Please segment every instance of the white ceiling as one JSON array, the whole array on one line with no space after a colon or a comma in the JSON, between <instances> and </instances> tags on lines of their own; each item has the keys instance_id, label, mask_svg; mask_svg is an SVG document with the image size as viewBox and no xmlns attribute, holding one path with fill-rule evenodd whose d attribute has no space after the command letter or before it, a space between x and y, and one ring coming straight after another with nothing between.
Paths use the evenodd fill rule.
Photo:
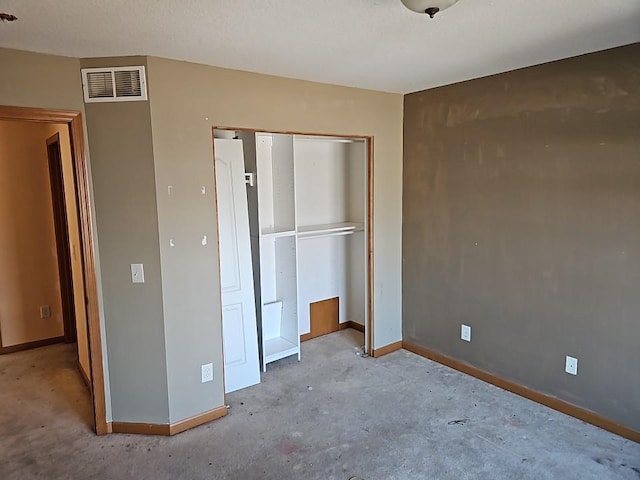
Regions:
<instances>
[{"instance_id":1,"label":"white ceiling","mask_svg":"<svg viewBox=\"0 0 640 480\"><path fill-rule=\"evenodd\" d=\"M301 79L393 92L405 93L640 41L640 0L463 0L432 19L409 11L397 0L47 0L0 0L0 11L18 16L19 21L0 24L0 46L77 57L117 56L138 54L158 56Z\"/></svg>"}]
</instances>

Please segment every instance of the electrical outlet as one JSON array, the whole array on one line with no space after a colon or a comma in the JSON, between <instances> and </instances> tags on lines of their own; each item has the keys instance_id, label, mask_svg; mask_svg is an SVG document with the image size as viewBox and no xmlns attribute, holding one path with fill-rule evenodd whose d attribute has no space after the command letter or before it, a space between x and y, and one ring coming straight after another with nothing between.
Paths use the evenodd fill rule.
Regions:
<instances>
[{"instance_id":1,"label":"electrical outlet","mask_svg":"<svg viewBox=\"0 0 640 480\"><path fill-rule=\"evenodd\" d=\"M570 356L566 356L565 371L565 372L570 374L573 375L577 375L578 363L578 359Z\"/></svg>"},{"instance_id":2,"label":"electrical outlet","mask_svg":"<svg viewBox=\"0 0 640 480\"><path fill-rule=\"evenodd\" d=\"M471 341L471 327L467 325L462 324L461 327L461 339L466 341L469 342Z\"/></svg>"},{"instance_id":3,"label":"electrical outlet","mask_svg":"<svg viewBox=\"0 0 640 480\"><path fill-rule=\"evenodd\" d=\"M201 366L201 382L204 383L209 382L213 380L213 365L214 364L210 363Z\"/></svg>"},{"instance_id":4,"label":"electrical outlet","mask_svg":"<svg viewBox=\"0 0 640 480\"><path fill-rule=\"evenodd\" d=\"M40 317L41 319L50 318L51 316L51 309L50 305L41 305L40 308Z\"/></svg>"}]
</instances>

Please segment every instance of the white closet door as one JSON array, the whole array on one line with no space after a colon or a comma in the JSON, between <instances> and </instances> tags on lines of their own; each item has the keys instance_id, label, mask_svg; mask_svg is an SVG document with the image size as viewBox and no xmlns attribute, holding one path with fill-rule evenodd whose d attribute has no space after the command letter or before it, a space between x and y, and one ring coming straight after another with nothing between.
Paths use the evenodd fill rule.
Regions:
<instances>
[{"instance_id":1,"label":"white closet door","mask_svg":"<svg viewBox=\"0 0 640 480\"><path fill-rule=\"evenodd\" d=\"M225 387L226 394L261 382L258 353L257 332L254 298L253 276L247 201L244 171L244 160L242 140L214 139L218 213L222 303Z\"/></svg>"}]
</instances>

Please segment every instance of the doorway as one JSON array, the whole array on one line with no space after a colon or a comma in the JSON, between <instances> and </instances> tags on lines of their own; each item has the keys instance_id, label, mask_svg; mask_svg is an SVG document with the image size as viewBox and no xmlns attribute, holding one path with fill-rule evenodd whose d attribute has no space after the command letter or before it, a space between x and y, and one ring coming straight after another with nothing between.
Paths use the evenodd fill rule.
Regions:
<instances>
[{"instance_id":1,"label":"doorway","mask_svg":"<svg viewBox=\"0 0 640 480\"><path fill-rule=\"evenodd\" d=\"M220 246L225 372L229 370L228 361L234 358L246 358L246 331L257 331L261 369L266 372L268 364L293 355L300 357L300 342L316 336L349 327L360 331L364 353L372 350L373 315L372 300L372 222L373 138L364 136L347 136L248 130L239 128L213 127L214 149ZM255 323L232 320L227 312L230 306L225 303L225 273L233 274L241 269L228 268L230 254L242 243L237 238L238 232L221 221L231 211L236 219L244 217L250 232L250 256L245 246L245 257L251 258L253 275L242 279L244 284L253 283ZM235 189L241 188L249 213L239 211L220 193L227 190L222 182L232 185L224 164L229 162L228 153L237 149L247 177L233 184ZM237 341L235 332L245 332L242 343Z\"/></svg>"},{"instance_id":2,"label":"doorway","mask_svg":"<svg viewBox=\"0 0 640 480\"><path fill-rule=\"evenodd\" d=\"M75 337L84 339L84 366L81 370L91 393L94 429L97 434L109 433L109 427L106 421L106 410L96 276L87 165L84 147L84 137L81 113L73 111L47 110L22 107L0 106L0 121L16 122L43 127L49 134L42 140L43 152L40 157L46 168L45 174L53 189L26 188L27 200L17 206L18 210L33 200L29 195L49 196L49 201L58 205L54 210L52 206L50 211L52 225L51 234L55 239L67 236L67 246L62 242L53 242L54 246L49 253L53 257L62 256L62 261L56 263L55 274L60 285L58 317L43 325L61 334L48 337L45 342L51 339L70 341ZM40 320L48 319L55 310L50 304L37 302ZM74 192L75 205L69 207L66 201L60 202L65 193ZM64 151L66 147L69 156L68 172L64 172ZM75 322L77 310L84 311L84 321ZM67 232L75 230L77 235L75 243L72 236L64 235L65 221ZM13 239L19 243L32 238L24 235ZM16 344L16 339L6 339L6 332L2 341ZM74 271L73 264L79 265ZM62 264L59 270L57 264Z\"/></svg>"},{"instance_id":3,"label":"doorway","mask_svg":"<svg viewBox=\"0 0 640 480\"><path fill-rule=\"evenodd\" d=\"M81 294L83 289L83 283L81 262L76 258L76 268L72 263L72 237L75 245L79 244L79 232L77 228L77 221L71 226L69 215L77 215L77 199L75 188L65 188L65 177L72 187L69 177L73 174L70 160L65 176L60 131L46 140L54 228L59 282L65 343L78 342L78 359L79 367L84 378L88 380L90 376L88 368L88 355L86 365L83 361L84 357L80 351L80 344L86 345L86 317L82 297L74 298L76 290ZM70 151L70 144L67 139L64 149ZM52 127L65 127L53 123ZM78 329L82 334L78 339ZM88 352L85 346L84 353ZM74 280L74 269L76 273Z\"/></svg>"}]
</instances>

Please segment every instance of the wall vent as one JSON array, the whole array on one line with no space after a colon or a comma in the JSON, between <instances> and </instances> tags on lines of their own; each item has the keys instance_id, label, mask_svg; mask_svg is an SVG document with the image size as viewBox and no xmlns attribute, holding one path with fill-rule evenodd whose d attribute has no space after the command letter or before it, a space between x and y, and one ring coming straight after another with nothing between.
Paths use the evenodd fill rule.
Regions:
<instances>
[{"instance_id":1,"label":"wall vent","mask_svg":"<svg viewBox=\"0 0 640 480\"><path fill-rule=\"evenodd\" d=\"M102 102L139 101L147 99L146 79L144 66L127 67L91 68L82 69L82 79L85 103Z\"/></svg>"}]
</instances>

